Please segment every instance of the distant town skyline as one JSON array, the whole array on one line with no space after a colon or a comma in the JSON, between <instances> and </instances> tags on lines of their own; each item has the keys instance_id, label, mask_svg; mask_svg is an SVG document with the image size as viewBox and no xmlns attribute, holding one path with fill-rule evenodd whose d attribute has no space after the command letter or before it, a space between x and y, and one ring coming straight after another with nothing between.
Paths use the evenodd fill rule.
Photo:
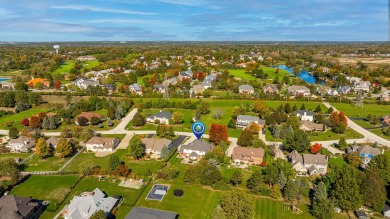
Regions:
<instances>
[{"instance_id":1,"label":"distant town skyline","mask_svg":"<svg viewBox=\"0 0 390 219\"><path fill-rule=\"evenodd\" d=\"M75 0L62 1L54 0L41 0L37 1L23 0L16 1L2 0L0 7L0 41L96 41L384 41L388 40L389 26L388 2L381 0L296 0L292 1L286 0L275 1L271 0L242 0L238 1L228 0L130 0L87 0L83 1Z\"/></svg>"}]
</instances>

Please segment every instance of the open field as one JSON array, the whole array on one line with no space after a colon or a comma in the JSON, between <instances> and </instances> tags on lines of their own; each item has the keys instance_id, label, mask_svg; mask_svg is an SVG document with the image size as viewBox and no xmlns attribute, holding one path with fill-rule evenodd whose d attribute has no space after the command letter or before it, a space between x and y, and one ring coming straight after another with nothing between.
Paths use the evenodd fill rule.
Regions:
<instances>
[{"instance_id":1,"label":"open field","mask_svg":"<svg viewBox=\"0 0 390 219\"><path fill-rule=\"evenodd\" d=\"M335 133L330 130L328 130L325 132L316 132L313 134L309 134L309 137L310 141L321 141L334 140L338 140L342 137L346 138L347 139L356 139L363 138L363 135L350 128L346 130L347 131L343 134L339 134ZM266 139L267 141L276 142L281 142L284 140L280 139L277 139L272 136L271 132L272 131L267 128L266 131Z\"/></svg>"},{"instance_id":2,"label":"open field","mask_svg":"<svg viewBox=\"0 0 390 219\"><path fill-rule=\"evenodd\" d=\"M58 68L53 71L52 73L55 74L64 74L69 73L71 69L75 67L76 61L74 60L68 60ZM83 66L82 70L83 69L85 68L90 69L99 65L100 64L99 61L95 60L97 61L84 61L82 62Z\"/></svg>"},{"instance_id":3,"label":"open field","mask_svg":"<svg viewBox=\"0 0 390 219\"><path fill-rule=\"evenodd\" d=\"M382 57L373 58L355 57L342 56L341 58L337 58L341 65L342 64L357 64L358 61L360 61L370 67L377 67L380 65L386 65L390 64L390 59L389 57L385 57L381 58Z\"/></svg>"},{"instance_id":4,"label":"open field","mask_svg":"<svg viewBox=\"0 0 390 219\"><path fill-rule=\"evenodd\" d=\"M247 73L245 69L229 69L229 74L235 76L233 77L238 77L248 81L253 80L257 80L257 78L253 76L249 73Z\"/></svg>"},{"instance_id":5,"label":"open field","mask_svg":"<svg viewBox=\"0 0 390 219\"><path fill-rule=\"evenodd\" d=\"M36 108L30 109L29 110L14 114L15 115L8 115L0 117L0 129L4 129L8 130L11 126L7 126L6 123L12 123L12 126L16 127L20 130L22 127L21 122L24 118L28 118L32 115L38 115L39 112L46 112L50 111L50 109L37 107Z\"/></svg>"},{"instance_id":6,"label":"open field","mask_svg":"<svg viewBox=\"0 0 390 219\"><path fill-rule=\"evenodd\" d=\"M280 80L282 80L285 75L292 76L294 76L292 74L285 70L279 69L279 73L276 74L275 71L277 69L273 68L264 66L261 66L260 69L263 69L264 73L267 73L268 75L267 79L262 79L262 82L263 81L267 80L270 82L271 82L275 79L276 75L278 75ZM253 76L244 69L228 69L229 73L235 77L238 77L248 81L253 80L261 80Z\"/></svg>"},{"instance_id":7,"label":"open field","mask_svg":"<svg viewBox=\"0 0 390 219\"><path fill-rule=\"evenodd\" d=\"M43 159L40 159L38 156L34 155L33 157L24 163L25 165L25 167L23 171L56 171L60 169L66 161L70 159L70 157L68 158L61 158L57 156L54 156Z\"/></svg>"},{"instance_id":8,"label":"open field","mask_svg":"<svg viewBox=\"0 0 390 219\"><path fill-rule=\"evenodd\" d=\"M353 104L336 103L332 103L330 104L336 108L336 109L340 111L345 112L348 117L354 117L367 118L368 114L375 115L379 117L386 115L390 113L390 105L375 105L365 104L364 103L363 108L357 108L352 105Z\"/></svg>"},{"instance_id":9,"label":"open field","mask_svg":"<svg viewBox=\"0 0 390 219\"><path fill-rule=\"evenodd\" d=\"M13 158L11 159L19 158L23 159L27 158L30 154L31 153L3 153L1 154L0 155L0 159L8 159Z\"/></svg>"}]
</instances>

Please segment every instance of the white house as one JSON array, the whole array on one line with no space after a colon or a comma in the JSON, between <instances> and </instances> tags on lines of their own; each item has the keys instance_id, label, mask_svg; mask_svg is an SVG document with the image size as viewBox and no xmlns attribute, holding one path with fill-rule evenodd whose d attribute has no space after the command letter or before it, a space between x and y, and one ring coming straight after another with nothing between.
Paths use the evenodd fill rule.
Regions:
<instances>
[{"instance_id":1,"label":"white house","mask_svg":"<svg viewBox=\"0 0 390 219\"><path fill-rule=\"evenodd\" d=\"M169 124L169 120L172 119L172 115L171 113L160 110L161 111L153 115L147 117L146 120L147 122L151 123L155 123L156 120L158 120L160 124Z\"/></svg>"},{"instance_id":2,"label":"white house","mask_svg":"<svg viewBox=\"0 0 390 219\"><path fill-rule=\"evenodd\" d=\"M253 94L254 92L254 88L250 85L240 85L238 88L240 94Z\"/></svg>"},{"instance_id":3,"label":"white house","mask_svg":"<svg viewBox=\"0 0 390 219\"><path fill-rule=\"evenodd\" d=\"M189 158L192 160L197 160L201 158L208 152L213 150L214 146L210 143L207 142L203 139L197 139L192 142L186 145L181 145L179 151L179 155L184 158Z\"/></svg>"},{"instance_id":4,"label":"white house","mask_svg":"<svg viewBox=\"0 0 390 219\"><path fill-rule=\"evenodd\" d=\"M74 82L75 85L81 89L86 89L90 86L95 87L100 86L99 82L94 80L84 79L86 78L82 78L77 80Z\"/></svg>"},{"instance_id":5,"label":"white house","mask_svg":"<svg viewBox=\"0 0 390 219\"><path fill-rule=\"evenodd\" d=\"M238 117L237 115L236 127L241 128L245 128L249 125L253 123L253 122L261 126L261 128L263 128L265 124L265 120L262 120L257 117L244 115L239 115Z\"/></svg>"},{"instance_id":6,"label":"white house","mask_svg":"<svg viewBox=\"0 0 390 219\"><path fill-rule=\"evenodd\" d=\"M297 172L302 174L309 173L309 175L318 174L322 174L320 175L326 174L327 170L328 163L328 159L327 156L318 154L305 154L301 155L296 151L295 150L288 155L288 160L292 165L292 166Z\"/></svg>"},{"instance_id":7,"label":"white house","mask_svg":"<svg viewBox=\"0 0 390 219\"><path fill-rule=\"evenodd\" d=\"M116 138L106 138L95 136L96 137L92 137L87 143L86 141L86 146L88 151L99 152L111 152L118 146L119 142L120 141Z\"/></svg>"},{"instance_id":8,"label":"white house","mask_svg":"<svg viewBox=\"0 0 390 219\"><path fill-rule=\"evenodd\" d=\"M135 83L131 85L129 85L129 91L135 93L139 95L142 95L142 90L139 84Z\"/></svg>"},{"instance_id":9,"label":"white house","mask_svg":"<svg viewBox=\"0 0 390 219\"><path fill-rule=\"evenodd\" d=\"M294 111L294 114L302 120L300 121L309 121L313 122L314 118L314 113L310 111L304 110L296 110L298 111Z\"/></svg>"},{"instance_id":10,"label":"white house","mask_svg":"<svg viewBox=\"0 0 390 219\"><path fill-rule=\"evenodd\" d=\"M92 192L83 192L78 196L74 196L69 205L65 206L62 212L62 216L66 219L87 219L91 217L94 213L100 210L104 210L105 217L107 217L118 201L118 199L112 197L108 197L100 190L97 188Z\"/></svg>"},{"instance_id":11,"label":"white house","mask_svg":"<svg viewBox=\"0 0 390 219\"><path fill-rule=\"evenodd\" d=\"M357 92L361 91L368 92L369 92L371 84L371 82L367 81L360 81L359 83L355 83L354 86L354 91Z\"/></svg>"},{"instance_id":12,"label":"white house","mask_svg":"<svg viewBox=\"0 0 390 219\"><path fill-rule=\"evenodd\" d=\"M6 146L7 147L11 149L11 151L18 152L26 152L30 151L34 147L36 143L35 140L29 137L24 136L20 136L16 139L11 139Z\"/></svg>"}]
</instances>

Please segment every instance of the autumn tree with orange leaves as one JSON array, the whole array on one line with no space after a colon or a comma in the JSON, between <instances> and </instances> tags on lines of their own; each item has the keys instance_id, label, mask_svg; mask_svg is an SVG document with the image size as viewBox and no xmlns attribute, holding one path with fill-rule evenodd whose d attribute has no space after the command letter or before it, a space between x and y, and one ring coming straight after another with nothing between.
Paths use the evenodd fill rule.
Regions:
<instances>
[{"instance_id":1,"label":"autumn tree with orange leaves","mask_svg":"<svg viewBox=\"0 0 390 219\"><path fill-rule=\"evenodd\" d=\"M214 143L214 144L219 145L221 141L228 142L228 133L227 128L225 125L219 124L212 124L209 133L209 140Z\"/></svg>"}]
</instances>

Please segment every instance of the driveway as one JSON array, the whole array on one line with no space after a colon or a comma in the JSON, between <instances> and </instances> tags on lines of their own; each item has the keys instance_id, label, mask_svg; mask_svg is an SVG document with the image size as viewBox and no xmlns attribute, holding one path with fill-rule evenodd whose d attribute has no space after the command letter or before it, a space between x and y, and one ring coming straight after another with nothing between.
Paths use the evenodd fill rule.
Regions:
<instances>
[{"instance_id":1,"label":"driveway","mask_svg":"<svg viewBox=\"0 0 390 219\"><path fill-rule=\"evenodd\" d=\"M188 136L183 135L179 135L178 138L174 139L170 145L169 144L168 148L170 151L174 148L178 148L185 140Z\"/></svg>"}]
</instances>

